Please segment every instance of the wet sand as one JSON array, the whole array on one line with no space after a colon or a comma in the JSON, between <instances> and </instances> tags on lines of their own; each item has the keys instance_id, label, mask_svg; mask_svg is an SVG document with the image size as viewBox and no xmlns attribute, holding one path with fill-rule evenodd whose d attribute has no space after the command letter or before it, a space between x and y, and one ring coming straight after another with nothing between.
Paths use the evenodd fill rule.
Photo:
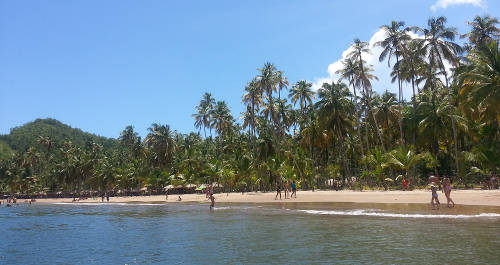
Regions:
<instances>
[{"instance_id":1,"label":"wet sand","mask_svg":"<svg viewBox=\"0 0 500 265\"><path fill-rule=\"evenodd\" d=\"M330 203L334 202L349 203L392 204L430 204L431 192L426 190L402 191L329 191L297 191L297 198L285 199L282 191L282 199L275 200L276 192L268 192L264 193L260 192L240 193L219 193L214 195L216 203L246 203L269 204L282 203L286 204L295 203ZM500 190L452 190L451 197L457 205L470 205L493 206L500 207ZM110 203L132 203L136 202L149 203L176 203L179 195L173 194L168 196L168 200L166 200L164 195L146 196L116 197L110 197ZM181 194L182 202L191 202L210 203L204 194ZM51 203L72 202L72 198L62 198L58 199L38 199L36 203ZM441 208L446 208L446 198L443 193L439 192L439 199L441 203ZM100 197L95 200L90 198L76 203L101 203Z\"/></svg>"}]
</instances>

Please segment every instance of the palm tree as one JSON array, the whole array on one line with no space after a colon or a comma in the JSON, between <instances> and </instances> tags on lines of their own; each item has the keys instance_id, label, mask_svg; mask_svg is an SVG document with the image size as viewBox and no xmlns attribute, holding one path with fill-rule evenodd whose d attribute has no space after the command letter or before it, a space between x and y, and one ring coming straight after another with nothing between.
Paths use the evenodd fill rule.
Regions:
<instances>
[{"instance_id":1,"label":"palm tree","mask_svg":"<svg viewBox=\"0 0 500 265\"><path fill-rule=\"evenodd\" d=\"M399 112L396 107L397 102L395 98L396 95L393 93L387 91L382 94L380 98L377 98L378 104L374 107L377 119L380 120L384 125L385 120L385 126L381 125L381 128L385 127L384 134L387 138L388 142L392 142L391 136L391 129L396 121L399 117Z\"/></svg>"},{"instance_id":2,"label":"palm tree","mask_svg":"<svg viewBox=\"0 0 500 265\"><path fill-rule=\"evenodd\" d=\"M249 119L249 124L252 129L252 134L254 138L256 134L255 128L256 130L256 113L259 109L262 103L263 103L262 98L262 91L259 87L258 84L258 80L254 79L250 82L249 82L245 88L246 93L243 97L242 102L248 106L252 108L250 108Z\"/></svg>"},{"instance_id":3,"label":"palm tree","mask_svg":"<svg viewBox=\"0 0 500 265\"><path fill-rule=\"evenodd\" d=\"M173 155L176 150L176 143L169 125L162 125L154 123L148 129L149 132L144 141L145 146L150 149L153 153L153 165L158 166L165 166L171 163L173 158Z\"/></svg>"},{"instance_id":4,"label":"palm tree","mask_svg":"<svg viewBox=\"0 0 500 265\"><path fill-rule=\"evenodd\" d=\"M500 30L496 26L499 22L497 18L493 18L487 15L483 17L477 15L472 22L466 22L472 28L470 32L461 36L462 38L467 37L470 43L474 44L476 46L480 46L488 43L494 40L499 40L500 34Z\"/></svg>"},{"instance_id":5,"label":"palm tree","mask_svg":"<svg viewBox=\"0 0 500 265\"><path fill-rule=\"evenodd\" d=\"M342 158L344 173L349 179L351 175L349 165L346 156L346 150L344 144L346 135L352 127L353 121L354 107L350 99L352 96L346 85L342 83L339 84L331 83L332 84L324 83L318 93L319 99L315 106L318 109L320 117L328 129L335 133L340 146L340 151Z\"/></svg>"},{"instance_id":6,"label":"palm tree","mask_svg":"<svg viewBox=\"0 0 500 265\"><path fill-rule=\"evenodd\" d=\"M370 53L367 42L363 42L356 38L351 46L353 50L350 52L349 57L354 61L358 62L358 70L354 77L354 81L355 87L359 87L363 88L364 92L368 99L367 104L368 109L371 114L374 121L378 137L381 144L383 150L386 151L385 146L379 127L378 123L373 111L371 101L371 80L378 80L378 78L372 74L373 70L368 64L368 67L362 57L362 53Z\"/></svg>"},{"instance_id":7,"label":"palm tree","mask_svg":"<svg viewBox=\"0 0 500 265\"><path fill-rule=\"evenodd\" d=\"M421 46L421 42L417 40L411 40L404 45L402 52L402 57L397 66L397 71L393 71L391 74L393 83L397 79L401 79L412 84L412 107L413 120L415 120L416 114L417 103L416 98L416 92L415 88L417 85L417 90L419 91L418 85L416 81L421 71L421 69L425 69L426 65L424 59L424 51ZM412 137L412 143L414 146L416 139L416 130L413 130Z\"/></svg>"},{"instance_id":8,"label":"palm tree","mask_svg":"<svg viewBox=\"0 0 500 265\"><path fill-rule=\"evenodd\" d=\"M260 73L257 77L258 83L259 88L265 93L267 97L268 105L270 107L269 112L269 121L272 122L272 117L274 117L274 105L273 98L272 94L277 90L278 81L277 76L277 70L275 66L271 63L267 62L262 69L259 69Z\"/></svg>"},{"instance_id":9,"label":"palm tree","mask_svg":"<svg viewBox=\"0 0 500 265\"><path fill-rule=\"evenodd\" d=\"M213 112L213 118L212 125L217 133L221 136L223 137L227 135L231 129L233 125L234 120L227 105L225 101L217 101Z\"/></svg>"},{"instance_id":10,"label":"palm tree","mask_svg":"<svg viewBox=\"0 0 500 265\"><path fill-rule=\"evenodd\" d=\"M129 125L120 133L119 140L121 144L129 148L131 148L135 146L139 141L140 143L140 137L137 132L134 131L134 127L131 125Z\"/></svg>"},{"instance_id":11,"label":"palm tree","mask_svg":"<svg viewBox=\"0 0 500 265\"><path fill-rule=\"evenodd\" d=\"M382 62L387 57L388 61L388 65L390 68L390 61L392 56L396 56L396 63L394 66L398 82L398 100L399 122L401 142L404 144L405 143L404 138L402 124L401 102L403 98L402 90L401 77L399 66L399 59L405 46L407 42L411 40L411 37L408 35L407 30L403 29L405 23L401 21L400 22L392 21L391 25L384 25L380 28L384 30L385 35L385 39L376 43L375 42L375 46L379 46L383 48L383 50L379 57L379 61Z\"/></svg>"},{"instance_id":12,"label":"palm tree","mask_svg":"<svg viewBox=\"0 0 500 265\"><path fill-rule=\"evenodd\" d=\"M339 82L347 79L352 88L354 95L353 101L355 106L357 120L356 118L356 125L358 136L360 143L361 156L363 157L365 156L364 151L363 143L361 135L361 113L360 109L358 105L358 98L356 90L355 82L355 78L359 70L359 64L356 59L348 58L342 60L343 68L337 71L336 70L336 74L340 74Z\"/></svg>"},{"instance_id":13,"label":"palm tree","mask_svg":"<svg viewBox=\"0 0 500 265\"><path fill-rule=\"evenodd\" d=\"M208 127L210 130L210 135L212 127L210 126L211 122L211 113L213 110L215 104L215 100L210 93L204 93L201 100L199 104L196 108L198 112L192 115L195 119L195 127L200 130L201 130L202 126L204 131L204 135L206 138L206 128Z\"/></svg>"},{"instance_id":14,"label":"palm tree","mask_svg":"<svg viewBox=\"0 0 500 265\"><path fill-rule=\"evenodd\" d=\"M458 113L456 105L451 94L449 94L437 91L430 90L425 92L421 96L419 106L418 105L419 116L424 118L419 122L418 127L419 131L424 135L423 139L432 140L431 147L435 155L437 154L439 145L438 142L440 137L447 139L446 131L448 133L451 126L455 157L455 165L457 174L460 174L459 163L458 139L457 136L459 127L466 131L467 127L465 119Z\"/></svg>"},{"instance_id":15,"label":"palm tree","mask_svg":"<svg viewBox=\"0 0 500 265\"><path fill-rule=\"evenodd\" d=\"M423 29L416 27L411 28L415 31L424 33L424 37L421 41L422 43L422 47L425 51L429 61L429 64L433 67L439 68L444 76L447 90L449 88L448 81L448 76L444 64L444 60L448 61L452 66L457 67L459 64L459 60L458 56L463 50L459 45L453 42L453 41L458 33L456 29L452 27L450 28L445 26L447 19L441 16L437 18L430 18L428 21L428 28Z\"/></svg>"},{"instance_id":16,"label":"palm tree","mask_svg":"<svg viewBox=\"0 0 500 265\"><path fill-rule=\"evenodd\" d=\"M402 146L395 149L386 154L386 162L382 164L382 168L391 168L404 171L404 172L407 177L411 169L417 165L422 162L427 162L426 165L429 166L433 166L436 164L435 160L430 153L426 152L417 154L411 149L407 147ZM413 180L414 176L408 176Z\"/></svg>"},{"instance_id":17,"label":"palm tree","mask_svg":"<svg viewBox=\"0 0 500 265\"><path fill-rule=\"evenodd\" d=\"M305 116L306 114L305 110L308 105L311 106L312 104L312 100L315 99L314 93L315 92L311 90L312 84L304 80L299 80L296 84L292 85L292 89L290 91L288 97L292 99L291 100L294 105L299 101L300 111L303 118L302 120L305 120ZM302 124L300 124L300 128L302 131Z\"/></svg>"},{"instance_id":18,"label":"palm tree","mask_svg":"<svg viewBox=\"0 0 500 265\"><path fill-rule=\"evenodd\" d=\"M500 52L498 43L494 41L486 45L483 45L472 51L468 57L469 64L458 71L459 94L464 104L470 108L478 111L480 120L489 123L496 124L497 134L498 135L500 124L500 93Z\"/></svg>"},{"instance_id":19,"label":"palm tree","mask_svg":"<svg viewBox=\"0 0 500 265\"><path fill-rule=\"evenodd\" d=\"M288 79L288 78L284 76L282 71L277 71L276 75L277 80L278 92L278 100L280 100L281 99L280 94L282 89L287 88L289 84Z\"/></svg>"}]
</instances>

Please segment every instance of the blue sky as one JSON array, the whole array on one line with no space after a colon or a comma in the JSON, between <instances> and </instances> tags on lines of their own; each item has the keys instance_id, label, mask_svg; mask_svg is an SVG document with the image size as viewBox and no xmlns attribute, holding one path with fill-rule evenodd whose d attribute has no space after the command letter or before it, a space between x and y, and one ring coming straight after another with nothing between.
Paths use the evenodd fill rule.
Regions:
<instances>
[{"instance_id":1,"label":"blue sky","mask_svg":"<svg viewBox=\"0 0 500 265\"><path fill-rule=\"evenodd\" d=\"M0 0L0 134L8 133L11 128L39 118L50 117L92 133L117 138L126 125L132 125L144 137L152 122L169 125L180 132L195 131L192 115L203 93L211 92L217 100L226 100L236 118L243 109L241 101L245 85L267 61L274 63L289 79L291 83L303 79L319 84L324 80L334 79L331 70L355 37L368 41L376 38L380 25L389 24L391 20L405 21L407 25L425 26L428 17L443 15L447 17L449 24L464 32L468 29L465 23L478 14L488 14L499 17L500 1L485 0L357 1L299 1L128 1L124 0L48 1L24 1ZM377 91L396 90L386 79L382 78L374 87ZM373 60L379 78L386 74L384 69Z\"/></svg>"}]
</instances>

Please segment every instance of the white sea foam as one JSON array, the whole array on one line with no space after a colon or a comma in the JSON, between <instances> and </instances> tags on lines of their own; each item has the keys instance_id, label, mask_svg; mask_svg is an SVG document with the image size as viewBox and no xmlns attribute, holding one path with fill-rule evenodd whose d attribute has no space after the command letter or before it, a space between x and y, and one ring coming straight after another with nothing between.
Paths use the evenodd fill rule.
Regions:
<instances>
[{"instance_id":1,"label":"white sea foam","mask_svg":"<svg viewBox=\"0 0 500 265\"><path fill-rule=\"evenodd\" d=\"M222 210L231 209L231 207L227 206L223 207L215 207L212 209L217 210Z\"/></svg>"},{"instance_id":2,"label":"white sea foam","mask_svg":"<svg viewBox=\"0 0 500 265\"><path fill-rule=\"evenodd\" d=\"M356 216L371 216L382 217L405 218L443 218L454 219L477 218L499 218L500 214L492 213L484 213L467 215L461 214L457 215L449 214L408 214L398 213L382 212L378 212L363 210L350 210L346 211L328 210L299 210L298 211L310 214L327 215L333 215Z\"/></svg>"}]
</instances>

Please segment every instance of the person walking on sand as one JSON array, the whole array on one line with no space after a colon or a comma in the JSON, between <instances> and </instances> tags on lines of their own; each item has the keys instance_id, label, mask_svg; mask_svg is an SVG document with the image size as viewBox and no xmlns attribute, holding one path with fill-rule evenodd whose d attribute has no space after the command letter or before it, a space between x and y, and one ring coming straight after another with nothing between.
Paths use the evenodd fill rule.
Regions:
<instances>
[{"instance_id":1,"label":"person walking on sand","mask_svg":"<svg viewBox=\"0 0 500 265\"><path fill-rule=\"evenodd\" d=\"M109 201L109 195L110 194L106 193L106 199L108 203Z\"/></svg>"},{"instance_id":2,"label":"person walking on sand","mask_svg":"<svg viewBox=\"0 0 500 265\"><path fill-rule=\"evenodd\" d=\"M276 201L279 194L280 199L281 201L281 187L279 183L276 184L277 189L276 187L277 193L275 197L275 199Z\"/></svg>"},{"instance_id":3,"label":"person walking on sand","mask_svg":"<svg viewBox=\"0 0 500 265\"><path fill-rule=\"evenodd\" d=\"M296 194L297 188L296 183L294 180L291 185L292 192L290 196L291 199L294 194L296 199Z\"/></svg>"},{"instance_id":4,"label":"person walking on sand","mask_svg":"<svg viewBox=\"0 0 500 265\"><path fill-rule=\"evenodd\" d=\"M490 188L491 190L496 189L497 189L498 181L496 176L494 175L492 175L490 179Z\"/></svg>"},{"instance_id":5,"label":"person walking on sand","mask_svg":"<svg viewBox=\"0 0 500 265\"><path fill-rule=\"evenodd\" d=\"M452 190L451 185L450 179L447 177L446 176L443 180L443 185L442 192L444 192L447 200L447 207L450 208L455 206L455 204L453 200L452 200L450 195ZM450 207L450 201L453 205L453 206Z\"/></svg>"},{"instance_id":6,"label":"person walking on sand","mask_svg":"<svg viewBox=\"0 0 500 265\"><path fill-rule=\"evenodd\" d=\"M211 201L210 208L211 209L213 209L215 205L215 199L212 192L211 194L210 192L209 200Z\"/></svg>"},{"instance_id":7,"label":"person walking on sand","mask_svg":"<svg viewBox=\"0 0 500 265\"><path fill-rule=\"evenodd\" d=\"M438 189L436 185L437 184L432 183L431 186L432 197L431 200L432 209L435 210L437 205L437 209L439 210L440 204L438 197L437 191Z\"/></svg>"},{"instance_id":8,"label":"person walking on sand","mask_svg":"<svg viewBox=\"0 0 500 265\"><path fill-rule=\"evenodd\" d=\"M284 187L285 199L286 199L288 198L290 194L289 193L289 185L287 180L284 185Z\"/></svg>"}]
</instances>

